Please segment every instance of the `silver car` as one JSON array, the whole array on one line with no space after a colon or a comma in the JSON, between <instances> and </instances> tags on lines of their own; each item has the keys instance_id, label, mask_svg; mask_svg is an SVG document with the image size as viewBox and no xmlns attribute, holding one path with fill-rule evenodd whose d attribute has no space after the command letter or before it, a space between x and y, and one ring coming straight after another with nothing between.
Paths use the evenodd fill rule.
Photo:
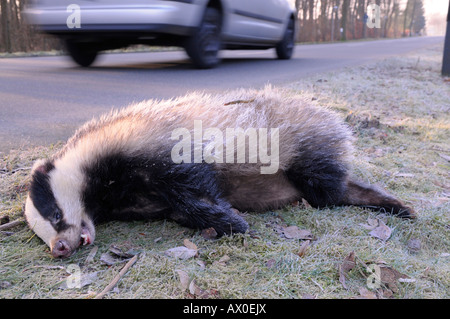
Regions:
<instances>
[{"instance_id":1,"label":"silver car","mask_svg":"<svg viewBox=\"0 0 450 319\"><path fill-rule=\"evenodd\" d=\"M289 59L293 54L296 23L294 10L287 0L125 0L32 0L23 12L29 23L37 26L39 30L57 36L64 40L69 53L76 63L82 66L90 66L100 51L128 46L134 44L144 44L166 46L180 46L184 48L196 67L201 68L212 68L220 62L219 49L252 49L275 48L279 59Z\"/></svg>"}]
</instances>

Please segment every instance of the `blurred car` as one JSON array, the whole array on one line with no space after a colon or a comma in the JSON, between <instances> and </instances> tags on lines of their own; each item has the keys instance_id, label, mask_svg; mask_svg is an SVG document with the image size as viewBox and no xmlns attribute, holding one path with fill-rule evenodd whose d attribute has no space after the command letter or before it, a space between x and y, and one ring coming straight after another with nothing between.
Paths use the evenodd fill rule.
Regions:
<instances>
[{"instance_id":1,"label":"blurred car","mask_svg":"<svg viewBox=\"0 0 450 319\"><path fill-rule=\"evenodd\" d=\"M75 62L82 66L88 66L92 64L100 51L124 47L134 44L143 44L165 46L180 46L184 48L196 67L201 68L212 68L220 62L219 53L220 49L252 49L275 48L279 59L289 59L293 54L296 22L294 10L287 0L122 0L31 0L23 12L28 23L36 26L40 31L60 37L64 42L69 53Z\"/></svg>"}]
</instances>

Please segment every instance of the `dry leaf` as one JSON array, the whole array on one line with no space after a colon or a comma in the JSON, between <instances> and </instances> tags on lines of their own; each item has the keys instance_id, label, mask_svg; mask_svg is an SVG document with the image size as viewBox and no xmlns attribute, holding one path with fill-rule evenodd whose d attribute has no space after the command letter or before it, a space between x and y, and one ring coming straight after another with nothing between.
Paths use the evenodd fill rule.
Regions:
<instances>
[{"instance_id":1,"label":"dry leaf","mask_svg":"<svg viewBox=\"0 0 450 319\"><path fill-rule=\"evenodd\" d=\"M138 251L134 250L132 246L128 243L123 243L119 244L114 244L110 246L109 251L110 252L114 255L119 258L129 259L133 257L139 253Z\"/></svg>"},{"instance_id":2,"label":"dry leaf","mask_svg":"<svg viewBox=\"0 0 450 319\"><path fill-rule=\"evenodd\" d=\"M88 256L85 261L85 264L89 263L93 261L96 254L98 250L98 246L93 246L93 247L89 253Z\"/></svg>"},{"instance_id":3,"label":"dry leaf","mask_svg":"<svg viewBox=\"0 0 450 319\"><path fill-rule=\"evenodd\" d=\"M203 238L209 240L216 239L218 234L217 234L216 230L212 227L205 229L202 230L201 235Z\"/></svg>"},{"instance_id":4,"label":"dry leaf","mask_svg":"<svg viewBox=\"0 0 450 319\"><path fill-rule=\"evenodd\" d=\"M185 247L189 248L190 249L197 250L198 252L198 249L196 245L187 239L184 239L183 243Z\"/></svg>"},{"instance_id":5,"label":"dry leaf","mask_svg":"<svg viewBox=\"0 0 450 319\"><path fill-rule=\"evenodd\" d=\"M189 291L193 296L201 298L207 298L210 296L210 292L202 289L196 285L195 280L192 280L189 285Z\"/></svg>"},{"instance_id":6,"label":"dry leaf","mask_svg":"<svg viewBox=\"0 0 450 319\"><path fill-rule=\"evenodd\" d=\"M348 289L346 285L346 274L355 267L356 263L355 262L355 254L353 250L344 260L340 266L339 267L339 280L345 289Z\"/></svg>"},{"instance_id":7,"label":"dry leaf","mask_svg":"<svg viewBox=\"0 0 450 319\"><path fill-rule=\"evenodd\" d=\"M193 257L197 255L197 250L191 249L188 248L183 246L179 246L179 247L172 248L167 250L164 252L167 256L174 257L180 259L188 259Z\"/></svg>"},{"instance_id":8,"label":"dry leaf","mask_svg":"<svg viewBox=\"0 0 450 319\"><path fill-rule=\"evenodd\" d=\"M228 262L230 259L231 258L227 255L225 255L218 260L220 261L214 261L213 264L222 266L226 266Z\"/></svg>"},{"instance_id":9,"label":"dry leaf","mask_svg":"<svg viewBox=\"0 0 450 319\"><path fill-rule=\"evenodd\" d=\"M398 292L397 281L400 279L408 279L410 278L406 275L401 273L393 268L386 265L378 265L380 268L380 279L381 283L385 285L388 288L394 293Z\"/></svg>"},{"instance_id":10,"label":"dry leaf","mask_svg":"<svg viewBox=\"0 0 450 319\"><path fill-rule=\"evenodd\" d=\"M189 276L188 273L182 270L176 270L176 271L180 278L180 286L183 291L186 291L189 287L191 281Z\"/></svg>"},{"instance_id":11,"label":"dry leaf","mask_svg":"<svg viewBox=\"0 0 450 319\"><path fill-rule=\"evenodd\" d=\"M300 229L296 226L291 226L287 227L282 227L282 231L284 235L287 239L308 239L312 241L313 237L312 233L308 230L304 230Z\"/></svg>"},{"instance_id":12,"label":"dry leaf","mask_svg":"<svg viewBox=\"0 0 450 319\"><path fill-rule=\"evenodd\" d=\"M197 264L199 265L202 270L206 268L206 264L205 262L201 260L197 260Z\"/></svg>"},{"instance_id":13,"label":"dry leaf","mask_svg":"<svg viewBox=\"0 0 450 319\"><path fill-rule=\"evenodd\" d=\"M368 218L368 224L360 224L360 225L368 230L372 230L376 228L379 224L378 219L374 218Z\"/></svg>"},{"instance_id":14,"label":"dry leaf","mask_svg":"<svg viewBox=\"0 0 450 319\"><path fill-rule=\"evenodd\" d=\"M306 199L302 198L302 203L305 207L306 208L312 208L312 207Z\"/></svg>"},{"instance_id":15,"label":"dry leaf","mask_svg":"<svg viewBox=\"0 0 450 319\"><path fill-rule=\"evenodd\" d=\"M361 298L366 299L378 299L376 294L374 292L367 290L369 289L364 288L360 288L359 290L360 296Z\"/></svg>"},{"instance_id":16,"label":"dry leaf","mask_svg":"<svg viewBox=\"0 0 450 319\"><path fill-rule=\"evenodd\" d=\"M418 239L410 239L407 243L407 247L410 252L415 253L419 252L421 248L421 241Z\"/></svg>"},{"instance_id":17,"label":"dry leaf","mask_svg":"<svg viewBox=\"0 0 450 319\"><path fill-rule=\"evenodd\" d=\"M304 256L309 246L310 242L310 240L305 240L307 241L303 242L297 254L300 257Z\"/></svg>"},{"instance_id":18,"label":"dry leaf","mask_svg":"<svg viewBox=\"0 0 450 319\"><path fill-rule=\"evenodd\" d=\"M392 231L383 221L379 220L378 222L379 222L378 226L368 234L374 237L375 237L384 241L388 240L391 235Z\"/></svg>"}]
</instances>

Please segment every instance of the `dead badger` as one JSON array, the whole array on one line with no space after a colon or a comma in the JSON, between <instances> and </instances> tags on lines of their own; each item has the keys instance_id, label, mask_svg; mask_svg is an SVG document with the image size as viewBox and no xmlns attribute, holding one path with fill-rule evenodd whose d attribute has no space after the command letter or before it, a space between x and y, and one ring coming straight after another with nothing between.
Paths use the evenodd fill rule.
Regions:
<instances>
[{"instance_id":1,"label":"dead badger","mask_svg":"<svg viewBox=\"0 0 450 319\"><path fill-rule=\"evenodd\" d=\"M32 169L32 179L25 209L25 216L30 227L50 248L54 257L68 257L81 245L91 244L95 237L95 224L106 220L153 219L168 218L188 227L202 229L213 227L219 235L244 232L249 228L247 222L231 208L243 211L261 211L278 208L304 197L314 207L341 205L354 205L383 210L401 217L414 218L414 211L383 191L354 180L348 175L352 158L352 133L332 112L314 106L288 92L267 87L261 91L241 90L214 96L196 93L172 100L142 102L85 124L52 159L36 161Z\"/></svg>"}]
</instances>

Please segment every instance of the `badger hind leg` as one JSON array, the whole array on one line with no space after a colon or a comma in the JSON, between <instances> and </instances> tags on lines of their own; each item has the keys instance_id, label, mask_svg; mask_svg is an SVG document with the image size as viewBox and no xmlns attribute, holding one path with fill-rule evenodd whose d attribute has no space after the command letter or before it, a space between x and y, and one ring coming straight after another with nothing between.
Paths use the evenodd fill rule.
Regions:
<instances>
[{"instance_id":1,"label":"badger hind leg","mask_svg":"<svg viewBox=\"0 0 450 319\"><path fill-rule=\"evenodd\" d=\"M329 156L318 156L310 157L304 156L301 160L295 161L293 164L286 172L287 177L311 206L318 208L333 206L352 205L363 207L392 214L404 218L415 218L416 216L413 209L404 205L401 201L383 191L371 185L349 178L347 165L341 161L337 157Z\"/></svg>"},{"instance_id":2,"label":"badger hind leg","mask_svg":"<svg viewBox=\"0 0 450 319\"><path fill-rule=\"evenodd\" d=\"M402 202L384 191L372 185L369 185L359 181L347 178L345 193L340 204L343 205L353 205L367 208L392 214L398 217L405 218L416 218L416 214L412 208L404 205Z\"/></svg>"},{"instance_id":3,"label":"badger hind leg","mask_svg":"<svg viewBox=\"0 0 450 319\"><path fill-rule=\"evenodd\" d=\"M290 181L298 190L311 206L318 208L322 208L328 206L338 205L345 196L346 188L347 167L336 158L324 156L320 156L308 158L304 156L301 160L295 161L291 167L285 172Z\"/></svg>"}]
</instances>

